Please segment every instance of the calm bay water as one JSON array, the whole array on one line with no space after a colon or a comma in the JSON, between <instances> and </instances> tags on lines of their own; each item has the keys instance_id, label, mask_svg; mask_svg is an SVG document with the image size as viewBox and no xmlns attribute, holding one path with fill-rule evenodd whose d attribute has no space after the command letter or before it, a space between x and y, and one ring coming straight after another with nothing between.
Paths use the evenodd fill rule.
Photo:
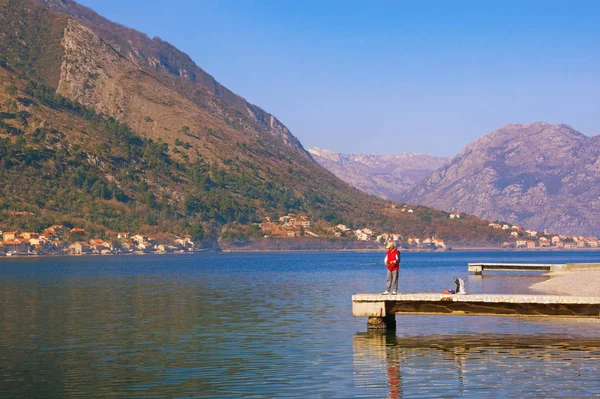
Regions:
<instances>
[{"instance_id":1,"label":"calm bay water","mask_svg":"<svg viewBox=\"0 0 600 399\"><path fill-rule=\"evenodd\" d=\"M383 253L288 253L214 254L205 253L189 255L0 259L0 398L351 398L452 397L479 398L600 397L600 321L588 319L431 316L398 316L396 333L367 333L366 318L351 317L351 294L362 292L382 292L384 285ZM495 273L477 277L467 274L467 262L563 263L600 261L600 252L477 252L403 253L400 277L400 292L439 292L452 287L454 275L466 279L468 293L529 293L527 286L547 278L536 273Z\"/></svg>"}]
</instances>

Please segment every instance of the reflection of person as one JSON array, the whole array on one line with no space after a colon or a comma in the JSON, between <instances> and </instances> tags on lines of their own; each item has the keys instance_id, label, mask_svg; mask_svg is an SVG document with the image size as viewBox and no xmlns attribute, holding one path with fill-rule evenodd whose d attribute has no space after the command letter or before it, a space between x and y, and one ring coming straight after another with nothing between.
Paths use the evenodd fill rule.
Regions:
<instances>
[{"instance_id":1,"label":"reflection of person","mask_svg":"<svg viewBox=\"0 0 600 399\"><path fill-rule=\"evenodd\" d=\"M387 367L388 389L388 395L387 399L400 399L402 396L402 392L400 363L398 357L398 347L392 347L387 351L391 351L390 352L387 357Z\"/></svg>"},{"instance_id":2,"label":"reflection of person","mask_svg":"<svg viewBox=\"0 0 600 399\"><path fill-rule=\"evenodd\" d=\"M400 252L395 246L393 242L390 242L386 245L387 251L386 255L384 259L384 263L387 267L387 271L386 288L384 293L382 294L386 295L390 293L395 294L397 293L398 283L398 276L400 261Z\"/></svg>"}]
</instances>

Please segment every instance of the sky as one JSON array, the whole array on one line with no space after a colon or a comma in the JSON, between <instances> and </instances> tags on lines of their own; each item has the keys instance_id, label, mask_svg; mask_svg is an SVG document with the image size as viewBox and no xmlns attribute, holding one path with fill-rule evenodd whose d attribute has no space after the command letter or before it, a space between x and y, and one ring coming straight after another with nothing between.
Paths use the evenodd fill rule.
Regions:
<instances>
[{"instance_id":1,"label":"sky","mask_svg":"<svg viewBox=\"0 0 600 399\"><path fill-rule=\"evenodd\" d=\"M529 123L541 121L570 125L587 136L596 136L600 131L600 1L510 1L426 1L198 0L77 0L111 20L167 41L187 54L202 68L229 89L274 115L291 130L306 148L317 147L348 154L360 153L396 155L406 152L452 157L474 140L510 123Z\"/></svg>"}]
</instances>

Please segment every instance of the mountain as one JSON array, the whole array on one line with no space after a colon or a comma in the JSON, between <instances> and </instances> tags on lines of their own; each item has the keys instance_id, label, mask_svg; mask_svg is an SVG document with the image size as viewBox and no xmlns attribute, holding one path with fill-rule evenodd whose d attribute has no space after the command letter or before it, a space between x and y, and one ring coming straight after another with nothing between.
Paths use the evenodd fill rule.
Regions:
<instances>
[{"instance_id":1,"label":"mountain","mask_svg":"<svg viewBox=\"0 0 600 399\"><path fill-rule=\"evenodd\" d=\"M600 136L588 137L566 125L555 125L539 122L525 125L514 124L507 125L473 142L447 164L411 190L407 197L409 201L442 209L466 212L490 220L498 220L533 228L578 235L600 235Z\"/></svg>"},{"instance_id":2,"label":"mountain","mask_svg":"<svg viewBox=\"0 0 600 399\"><path fill-rule=\"evenodd\" d=\"M304 213L314 223L339 223L378 230L444 238L449 242L491 243L506 238L490 230L484 221L466 216L459 221L448 221L448 213L418 206L411 214L402 213L388 201L362 193L321 167L277 118L224 87L179 50L161 40L108 21L91 10L70 0L0 0L0 157L4 167L0 171L0 229L38 229L53 224L80 225L92 233L110 229L120 231L191 233L199 239L218 240L226 230L229 237L261 236L254 223L286 213Z\"/></svg>"},{"instance_id":3,"label":"mountain","mask_svg":"<svg viewBox=\"0 0 600 399\"><path fill-rule=\"evenodd\" d=\"M367 193L395 201L402 201L406 193L418 182L429 176L437 169L450 160L448 158L438 157L415 153L404 153L399 155L351 154L343 154L324 149L312 148L307 150L317 162L342 180Z\"/></svg>"}]
</instances>

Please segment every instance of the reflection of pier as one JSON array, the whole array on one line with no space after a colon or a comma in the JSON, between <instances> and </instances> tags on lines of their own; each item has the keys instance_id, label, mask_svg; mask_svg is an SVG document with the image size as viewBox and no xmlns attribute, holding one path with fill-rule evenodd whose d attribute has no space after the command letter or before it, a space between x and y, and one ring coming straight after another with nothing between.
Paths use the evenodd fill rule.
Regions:
<instances>
[{"instance_id":1,"label":"reflection of pier","mask_svg":"<svg viewBox=\"0 0 600 399\"><path fill-rule=\"evenodd\" d=\"M386 391L387 394L386 399L402 399L401 355L397 337L395 335L371 331L368 333L359 333L354 336L353 345L354 351L355 383L357 387L370 391ZM382 382L382 376L386 379Z\"/></svg>"},{"instance_id":2,"label":"reflection of pier","mask_svg":"<svg viewBox=\"0 0 600 399\"><path fill-rule=\"evenodd\" d=\"M395 314L467 315L492 316L558 316L581 317L600 317L600 297L582 297L547 295L491 294L457 295L428 293L414 293L410 294L383 295L379 294L357 294L352 296L353 316L365 316L369 318L368 327L376 329L395 329Z\"/></svg>"},{"instance_id":3,"label":"reflection of pier","mask_svg":"<svg viewBox=\"0 0 600 399\"><path fill-rule=\"evenodd\" d=\"M529 335L497 334L473 334L409 336L397 336L392 333L369 331L355 334L353 338L355 387L365 390L365 396L391 399L428 395L423 389L431 389L434 380L437 397L460 397L468 390L492 383L503 386L505 379L516 381L523 378L521 382L539 388L540 397L546 396L548 374L555 371L557 378L568 370L584 379L593 379L595 374L594 365L600 352L600 338L588 338L568 337L558 334L533 334ZM549 358L560 368L564 366L563 370L547 370ZM512 359L518 366L505 362L506 357ZM493 373L498 373L504 377L493 377ZM503 371L497 367L507 367Z\"/></svg>"}]
</instances>

